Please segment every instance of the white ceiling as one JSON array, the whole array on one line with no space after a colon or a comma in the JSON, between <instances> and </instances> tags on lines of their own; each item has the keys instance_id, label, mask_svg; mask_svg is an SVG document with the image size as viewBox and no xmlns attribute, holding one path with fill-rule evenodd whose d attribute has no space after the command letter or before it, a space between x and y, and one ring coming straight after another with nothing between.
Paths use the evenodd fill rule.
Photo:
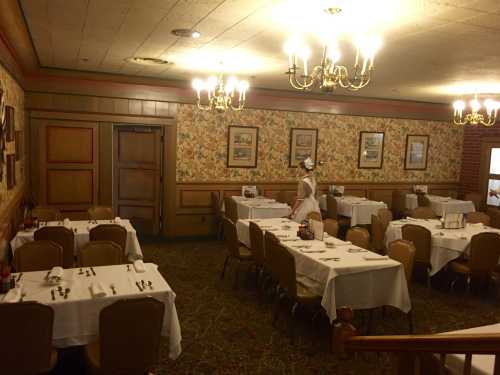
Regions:
<instances>
[{"instance_id":1,"label":"white ceiling","mask_svg":"<svg viewBox=\"0 0 500 375\"><path fill-rule=\"evenodd\" d=\"M350 38L353 32L376 32L382 34L384 45L375 58L375 74L371 84L356 94L367 97L404 99L448 103L464 91L487 91L500 93L500 0L218 0L20 0L41 66L48 67L183 80L206 76L210 70L218 69L220 60L226 60L225 69L250 80L251 87L291 90L284 74L287 68L287 58L283 51L283 44L291 34L303 34L313 53L312 62L318 62L321 48L319 37L335 29L340 34L343 57L341 62L350 66L352 59ZM126 62L126 58L135 56L164 58L174 63L168 66L141 66ZM192 28L202 32L199 39L178 38L170 33L173 28ZM343 10L340 15L326 19L322 8L338 4ZM339 91L335 94L354 95L349 92Z\"/></svg>"}]
</instances>

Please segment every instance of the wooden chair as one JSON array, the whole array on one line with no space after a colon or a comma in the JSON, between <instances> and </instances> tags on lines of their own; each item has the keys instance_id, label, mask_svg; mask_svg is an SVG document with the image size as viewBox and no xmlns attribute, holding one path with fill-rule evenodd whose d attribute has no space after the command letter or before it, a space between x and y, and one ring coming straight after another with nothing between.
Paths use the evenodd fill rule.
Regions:
<instances>
[{"instance_id":1,"label":"wooden chair","mask_svg":"<svg viewBox=\"0 0 500 375\"><path fill-rule=\"evenodd\" d=\"M497 266L500 255L500 236L498 233L488 232L484 232L472 236L470 246L470 259L461 259L450 262L449 266L450 270L458 274L465 276L467 281L468 290L470 290L471 282L471 278L474 277L489 281L492 273ZM456 279L452 282L451 286L455 285Z\"/></svg>"},{"instance_id":2,"label":"wooden chair","mask_svg":"<svg viewBox=\"0 0 500 375\"><path fill-rule=\"evenodd\" d=\"M288 299L292 303L290 326L290 338L292 345L294 341L294 332L296 313L298 308L303 306L312 309L320 307L322 297L315 294L298 282L296 272L294 256L283 246L278 241L269 241L269 250L274 258L272 262L274 266L281 292L275 302L273 314L273 325L275 325L279 316L281 304L284 299Z\"/></svg>"},{"instance_id":3,"label":"wooden chair","mask_svg":"<svg viewBox=\"0 0 500 375\"><path fill-rule=\"evenodd\" d=\"M163 303L151 297L123 300L118 301L102 309L99 318L99 340L86 346L85 351L87 362L93 370L105 374L143 374L153 370L154 366L158 363L160 342L165 307Z\"/></svg>"},{"instance_id":4,"label":"wooden chair","mask_svg":"<svg viewBox=\"0 0 500 375\"><path fill-rule=\"evenodd\" d=\"M246 246L240 243L238 239L236 227L234 223L226 217L223 219L224 231L224 239L227 251L228 251L223 267L221 275L221 279L224 279L225 273L226 268L229 260L232 259L237 260L237 267L236 269L234 287L237 288L239 284L239 275L240 267L243 262L249 262L253 261L252 253Z\"/></svg>"},{"instance_id":5,"label":"wooden chair","mask_svg":"<svg viewBox=\"0 0 500 375\"><path fill-rule=\"evenodd\" d=\"M414 218L423 219L433 219L437 218L436 214L434 212L431 207L418 207L416 208L410 212L410 217Z\"/></svg>"},{"instance_id":6,"label":"wooden chair","mask_svg":"<svg viewBox=\"0 0 500 375\"><path fill-rule=\"evenodd\" d=\"M116 224L101 224L96 226L89 231L89 237L90 241L111 241L117 244L121 249L124 254L126 248L127 234L127 230L123 226Z\"/></svg>"},{"instance_id":7,"label":"wooden chair","mask_svg":"<svg viewBox=\"0 0 500 375\"><path fill-rule=\"evenodd\" d=\"M378 215L372 215L371 222L371 240L372 238L371 248L378 253L383 254L385 253L385 232L386 228L381 220Z\"/></svg>"},{"instance_id":8,"label":"wooden chair","mask_svg":"<svg viewBox=\"0 0 500 375\"><path fill-rule=\"evenodd\" d=\"M323 221L324 226L324 230L327 234L331 236L336 237L338 236L339 226L338 221L330 218L328 218Z\"/></svg>"},{"instance_id":9,"label":"wooden chair","mask_svg":"<svg viewBox=\"0 0 500 375\"><path fill-rule=\"evenodd\" d=\"M489 207L486 212L490 218L490 226L494 227L495 228L500 229L500 210L499 208L495 208Z\"/></svg>"},{"instance_id":10,"label":"wooden chair","mask_svg":"<svg viewBox=\"0 0 500 375\"><path fill-rule=\"evenodd\" d=\"M430 207L431 205L429 198L424 194L422 193L417 193L417 201L418 207Z\"/></svg>"},{"instance_id":11,"label":"wooden chair","mask_svg":"<svg viewBox=\"0 0 500 375\"><path fill-rule=\"evenodd\" d=\"M489 216L486 213L482 212L471 212L467 214L467 223L481 223L487 226L489 226L491 221Z\"/></svg>"},{"instance_id":12,"label":"wooden chair","mask_svg":"<svg viewBox=\"0 0 500 375\"><path fill-rule=\"evenodd\" d=\"M337 220L339 227L350 227L350 218L338 215L338 211L337 208L338 206L337 201L333 195L331 194L327 194L327 218Z\"/></svg>"},{"instance_id":13,"label":"wooden chair","mask_svg":"<svg viewBox=\"0 0 500 375\"><path fill-rule=\"evenodd\" d=\"M0 304L0 321L5 322L2 325L2 336L6 339L0 346L1 370L2 374L34 374L47 373L53 369L57 361L57 351L52 349L52 344L54 313L53 309L49 306L34 302L22 302L18 303L8 303Z\"/></svg>"},{"instance_id":14,"label":"wooden chair","mask_svg":"<svg viewBox=\"0 0 500 375\"><path fill-rule=\"evenodd\" d=\"M261 268L264 264L265 255L264 238L264 234L260 227L254 222L249 223L250 247L250 251L255 262Z\"/></svg>"},{"instance_id":15,"label":"wooden chair","mask_svg":"<svg viewBox=\"0 0 500 375\"><path fill-rule=\"evenodd\" d=\"M124 255L123 250L116 243L109 241L90 241L80 249L78 256L78 266L80 267L101 266L122 264Z\"/></svg>"},{"instance_id":16,"label":"wooden chair","mask_svg":"<svg viewBox=\"0 0 500 375\"><path fill-rule=\"evenodd\" d=\"M95 206L90 208L87 210L89 217L90 220L111 220L115 218L112 207L104 206Z\"/></svg>"},{"instance_id":17,"label":"wooden chair","mask_svg":"<svg viewBox=\"0 0 500 375\"><path fill-rule=\"evenodd\" d=\"M63 266L63 249L61 245L51 241L32 241L24 244L17 249L14 254L14 264L17 272L25 272L49 270L56 266Z\"/></svg>"},{"instance_id":18,"label":"wooden chair","mask_svg":"<svg viewBox=\"0 0 500 375\"><path fill-rule=\"evenodd\" d=\"M464 200L468 201L472 201L474 204L476 211L484 212L486 210L486 206L485 201L483 197L480 193L474 192L470 192L472 193L466 193L464 199Z\"/></svg>"},{"instance_id":19,"label":"wooden chair","mask_svg":"<svg viewBox=\"0 0 500 375\"><path fill-rule=\"evenodd\" d=\"M383 208L378 210L377 215L381 222L382 222L384 229L386 229L390 222L393 220L393 216L392 211L386 208Z\"/></svg>"},{"instance_id":20,"label":"wooden chair","mask_svg":"<svg viewBox=\"0 0 500 375\"><path fill-rule=\"evenodd\" d=\"M358 227L353 227L348 230L347 233L346 237L346 241L350 241L353 245L366 249L370 249L370 235L367 229L366 228Z\"/></svg>"},{"instance_id":21,"label":"wooden chair","mask_svg":"<svg viewBox=\"0 0 500 375\"><path fill-rule=\"evenodd\" d=\"M217 239L221 239L222 237L222 233L223 225L222 220L223 214L218 192L211 192L211 201L212 213L214 217L215 232L216 232Z\"/></svg>"},{"instance_id":22,"label":"wooden chair","mask_svg":"<svg viewBox=\"0 0 500 375\"><path fill-rule=\"evenodd\" d=\"M312 211L308 213L306 217L308 218L306 219L311 219L317 221L322 221L321 214L318 212Z\"/></svg>"},{"instance_id":23,"label":"wooden chair","mask_svg":"<svg viewBox=\"0 0 500 375\"><path fill-rule=\"evenodd\" d=\"M387 250L387 254L390 258L400 262L403 266L408 287L408 291L410 288L415 260L416 249L412 242L404 240L395 240L390 243ZM413 322L411 309L408 315L409 331L413 334Z\"/></svg>"},{"instance_id":24,"label":"wooden chair","mask_svg":"<svg viewBox=\"0 0 500 375\"><path fill-rule=\"evenodd\" d=\"M405 216L406 208L406 192L405 192L398 190L393 190L392 193L392 202L391 206L393 214L394 219L399 219Z\"/></svg>"},{"instance_id":25,"label":"wooden chair","mask_svg":"<svg viewBox=\"0 0 500 375\"><path fill-rule=\"evenodd\" d=\"M238 222L238 211L236 202L231 198L233 197L226 196L224 199L225 213L225 217L226 217L234 223Z\"/></svg>"},{"instance_id":26,"label":"wooden chair","mask_svg":"<svg viewBox=\"0 0 500 375\"><path fill-rule=\"evenodd\" d=\"M51 221L55 221L62 220L62 215L60 211L58 209L50 207L36 206L32 211L32 217L38 219L38 221L42 221L46 222Z\"/></svg>"},{"instance_id":27,"label":"wooden chair","mask_svg":"<svg viewBox=\"0 0 500 375\"><path fill-rule=\"evenodd\" d=\"M74 247L75 243L74 234L72 230L62 226L45 226L35 231L34 236L34 240L37 241L43 240L48 241L52 241L60 245L63 249L63 268L72 268L74 265L75 252Z\"/></svg>"},{"instance_id":28,"label":"wooden chair","mask_svg":"<svg viewBox=\"0 0 500 375\"><path fill-rule=\"evenodd\" d=\"M407 224L402 227L402 239L409 241L414 245L416 250L415 257L415 263L420 266L425 268L427 281L427 286L430 287L430 277L431 265L430 260L431 248L431 244L432 236L430 231L424 227L412 224Z\"/></svg>"}]
</instances>

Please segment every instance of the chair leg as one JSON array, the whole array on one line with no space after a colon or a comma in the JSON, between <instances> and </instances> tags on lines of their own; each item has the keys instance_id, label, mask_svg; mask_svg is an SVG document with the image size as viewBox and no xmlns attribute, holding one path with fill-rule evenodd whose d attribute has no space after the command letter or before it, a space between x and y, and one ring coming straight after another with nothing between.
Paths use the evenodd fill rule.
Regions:
<instances>
[{"instance_id":1,"label":"chair leg","mask_svg":"<svg viewBox=\"0 0 500 375\"><path fill-rule=\"evenodd\" d=\"M414 333L414 328L413 321L412 310L410 310L407 314L409 329L409 333L412 334Z\"/></svg>"},{"instance_id":2,"label":"chair leg","mask_svg":"<svg viewBox=\"0 0 500 375\"><path fill-rule=\"evenodd\" d=\"M295 302L291 310L290 327L289 326L290 332L290 341L292 345L294 345L295 333L295 321L296 313L298 306L298 302Z\"/></svg>"},{"instance_id":3,"label":"chair leg","mask_svg":"<svg viewBox=\"0 0 500 375\"><path fill-rule=\"evenodd\" d=\"M279 294L281 295L276 295L274 304L273 308L272 317L272 323L273 327L276 327L276 323L279 317L281 302L284 296L283 294Z\"/></svg>"},{"instance_id":4,"label":"chair leg","mask_svg":"<svg viewBox=\"0 0 500 375\"><path fill-rule=\"evenodd\" d=\"M227 264L229 260L229 255L227 255L225 260L222 271L221 276L221 280L223 280L225 275L225 269L226 271Z\"/></svg>"}]
</instances>

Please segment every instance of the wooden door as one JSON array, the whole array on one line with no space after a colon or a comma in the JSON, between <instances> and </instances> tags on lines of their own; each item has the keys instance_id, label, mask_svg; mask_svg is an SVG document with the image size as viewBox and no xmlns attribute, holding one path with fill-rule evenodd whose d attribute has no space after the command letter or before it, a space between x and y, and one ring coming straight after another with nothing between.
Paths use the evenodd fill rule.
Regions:
<instances>
[{"instance_id":1,"label":"wooden door","mask_svg":"<svg viewBox=\"0 0 500 375\"><path fill-rule=\"evenodd\" d=\"M162 138L162 129L158 127L136 126L126 126L118 125L114 127L113 188L113 206L118 217L130 219L138 232L144 234L155 235L159 233L161 220Z\"/></svg>"}]
</instances>

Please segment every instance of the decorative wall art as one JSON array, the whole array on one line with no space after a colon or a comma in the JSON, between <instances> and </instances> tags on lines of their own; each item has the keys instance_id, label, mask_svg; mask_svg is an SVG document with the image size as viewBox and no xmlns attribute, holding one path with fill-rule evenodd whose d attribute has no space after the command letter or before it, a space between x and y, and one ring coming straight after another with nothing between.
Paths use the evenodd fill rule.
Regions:
<instances>
[{"instance_id":1,"label":"decorative wall art","mask_svg":"<svg viewBox=\"0 0 500 375\"><path fill-rule=\"evenodd\" d=\"M382 168L383 161L384 139L384 132L369 132L364 131L360 132L359 143L358 164L358 168L378 169Z\"/></svg>"},{"instance_id":2,"label":"decorative wall art","mask_svg":"<svg viewBox=\"0 0 500 375\"><path fill-rule=\"evenodd\" d=\"M229 126L228 131L227 154L227 168L257 168L258 143L259 127L241 126Z\"/></svg>"},{"instance_id":3,"label":"decorative wall art","mask_svg":"<svg viewBox=\"0 0 500 375\"><path fill-rule=\"evenodd\" d=\"M317 156L318 134L318 129L300 128L292 128L290 134L289 163L289 167L297 167L299 163L309 157L316 163Z\"/></svg>"},{"instance_id":4,"label":"decorative wall art","mask_svg":"<svg viewBox=\"0 0 500 375\"><path fill-rule=\"evenodd\" d=\"M429 144L429 135L407 135L406 145L405 160L405 164L404 168L407 170L423 170L427 169L427 160Z\"/></svg>"}]
</instances>

